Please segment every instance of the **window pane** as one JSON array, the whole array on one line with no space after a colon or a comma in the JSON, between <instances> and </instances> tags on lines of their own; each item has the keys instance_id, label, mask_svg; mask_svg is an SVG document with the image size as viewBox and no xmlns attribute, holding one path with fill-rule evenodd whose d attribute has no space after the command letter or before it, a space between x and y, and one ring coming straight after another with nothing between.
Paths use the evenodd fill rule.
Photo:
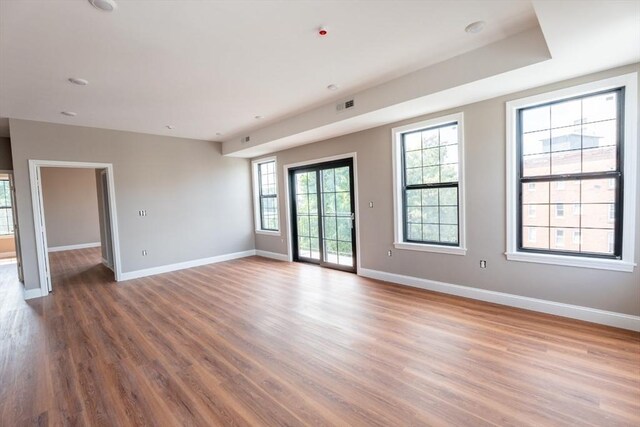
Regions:
<instances>
[{"instance_id":1,"label":"window pane","mask_svg":"<svg viewBox=\"0 0 640 427\"><path fill-rule=\"evenodd\" d=\"M541 106L543 107L538 107L527 109L522 112L522 132L526 134L531 132L550 129L550 106Z\"/></svg>"},{"instance_id":2,"label":"window pane","mask_svg":"<svg viewBox=\"0 0 640 427\"><path fill-rule=\"evenodd\" d=\"M437 242L440 240L439 237L439 226L436 224L425 224L423 227L423 232L422 239L420 240L432 242Z\"/></svg>"},{"instance_id":3,"label":"window pane","mask_svg":"<svg viewBox=\"0 0 640 427\"><path fill-rule=\"evenodd\" d=\"M550 140L551 142L550 130L541 131L529 133L522 136L522 147L523 155L538 154L545 153L550 151Z\"/></svg>"},{"instance_id":4,"label":"window pane","mask_svg":"<svg viewBox=\"0 0 640 427\"><path fill-rule=\"evenodd\" d=\"M590 179L582 181L582 203L614 203L615 201L617 189L615 179Z\"/></svg>"},{"instance_id":5,"label":"window pane","mask_svg":"<svg viewBox=\"0 0 640 427\"><path fill-rule=\"evenodd\" d=\"M426 149L422 151L422 161L424 166L432 166L440 164L439 159L439 155L440 149L438 148L429 148L431 149Z\"/></svg>"},{"instance_id":6,"label":"window pane","mask_svg":"<svg viewBox=\"0 0 640 427\"><path fill-rule=\"evenodd\" d=\"M442 188L437 190L439 195L439 201L441 206L458 206L457 192L457 188Z\"/></svg>"},{"instance_id":7,"label":"window pane","mask_svg":"<svg viewBox=\"0 0 640 427\"><path fill-rule=\"evenodd\" d=\"M549 183L550 189L550 203L580 203L581 199L581 182L576 180L570 181L554 181Z\"/></svg>"},{"instance_id":8,"label":"window pane","mask_svg":"<svg viewBox=\"0 0 640 427\"><path fill-rule=\"evenodd\" d=\"M458 144L458 124L453 124L451 125L442 127L439 129L440 145L444 146L452 144Z\"/></svg>"},{"instance_id":9,"label":"window pane","mask_svg":"<svg viewBox=\"0 0 640 427\"><path fill-rule=\"evenodd\" d=\"M524 248L537 249L549 249L549 228L545 227L523 227L523 239L522 243Z\"/></svg>"},{"instance_id":10,"label":"window pane","mask_svg":"<svg viewBox=\"0 0 640 427\"><path fill-rule=\"evenodd\" d=\"M549 182L534 182L522 184L522 202L525 204L549 203Z\"/></svg>"},{"instance_id":11,"label":"window pane","mask_svg":"<svg viewBox=\"0 0 640 427\"><path fill-rule=\"evenodd\" d=\"M551 105L551 128L555 128L569 126L579 124L581 123L581 99L567 101L556 103Z\"/></svg>"},{"instance_id":12,"label":"window pane","mask_svg":"<svg viewBox=\"0 0 640 427\"><path fill-rule=\"evenodd\" d=\"M570 126L551 130L551 151L553 152L573 150L580 150L582 146L581 126Z\"/></svg>"},{"instance_id":13,"label":"window pane","mask_svg":"<svg viewBox=\"0 0 640 427\"><path fill-rule=\"evenodd\" d=\"M551 163L552 167L551 174L553 175L564 174L581 173L581 161L582 159L581 150L571 151L555 152L551 154Z\"/></svg>"},{"instance_id":14,"label":"window pane","mask_svg":"<svg viewBox=\"0 0 640 427\"><path fill-rule=\"evenodd\" d=\"M545 227L549 226L549 205L523 205L523 209L522 222L524 226L530 226Z\"/></svg>"},{"instance_id":15,"label":"window pane","mask_svg":"<svg viewBox=\"0 0 640 427\"><path fill-rule=\"evenodd\" d=\"M583 172L598 172L613 171L617 169L616 152L617 151L615 146L587 149L583 150Z\"/></svg>"},{"instance_id":16,"label":"window pane","mask_svg":"<svg viewBox=\"0 0 640 427\"><path fill-rule=\"evenodd\" d=\"M415 133L405 134L404 137L404 142L405 150L407 151L420 150L422 147L422 137L421 132L413 132Z\"/></svg>"},{"instance_id":17,"label":"window pane","mask_svg":"<svg viewBox=\"0 0 640 427\"><path fill-rule=\"evenodd\" d=\"M615 119L617 114L617 93L613 92L614 93L607 93L584 98L582 106L583 110L583 123L595 122L610 119Z\"/></svg>"},{"instance_id":18,"label":"window pane","mask_svg":"<svg viewBox=\"0 0 640 427\"><path fill-rule=\"evenodd\" d=\"M458 216L457 207L440 207L439 216L440 214L440 224L458 224Z\"/></svg>"},{"instance_id":19,"label":"window pane","mask_svg":"<svg viewBox=\"0 0 640 427\"><path fill-rule=\"evenodd\" d=\"M615 224L615 204L584 204L581 206L582 210L582 227L606 229L613 229Z\"/></svg>"},{"instance_id":20,"label":"window pane","mask_svg":"<svg viewBox=\"0 0 640 427\"><path fill-rule=\"evenodd\" d=\"M418 168L422 166L422 153L421 149L416 151L407 151L405 155L405 162L407 168Z\"/></svg>"},{"instance_id":21,"label":"window pane","mask_svg":"<svg viewBox=\"0 0 640 427\"><path fill-rule=\"evenodd\" d=\"M322 179L322 191L325 192L334 192L335 190L335 178L334 169L331 169L327 170L323 170L321 171Z\"/></svg>"},{"instance_id":22,"label":"window pane","mask_svg":"<svg viewBox=\"0 0 640 427\"><path fill-rule=\"evenodd\" d=\"M591 148L616 145L617 143L617 120L609 120L608 121L586 124L582 126L583 140L583 148Z\"/></svg>"},{"instance_id":23,"label":"window pane","mask_svg":"<svg viewBox=\"0 0 640 427\"><path fill-rule=\"evenodd\" d=\"M341 192L350 192L350 180L349 167L342 167L335 169L335 185L336 191Z\"/></svg>"},{"instance_id":24,"label":"window pane","mask_svg":"<svg viewBox=\"0 0 640 427\"><path fill-rule=\"evenodd\" d=\"M458 231L458 227L455 225L440 225L440 241L453 244L458 242L458 237L457 235Z\"/></svg>"},{"instance_id":25,"label":"window pane","mask_svg":"<svg viewBox=\"0 0 640 427\"><path fill-rule=\"evenodd\" d=\"M406 203L408 207L422 206L422 202L421 195L423 191L429 191L427 190L422 190L418 189L416 190L407 190L406 193Z\"/></svg>"},{"instance_id":26,"label":"window pane","mask_svg":"<svg viewBox=\"0 0 640 427\"><path fill-rule=\"evenodd\" d=\"M433 189L423 189L422 192L422 204L425 206L436 206L439 204L438 199L438 192L439 190L435 188L431 188Z\"/></svg>"},{"instance_id":27,"label":"window pane","mask_svg":"<svg viewBox=\"0 0 640 427\"><path fill-rule=\"evenodd\" d=\"M535 155L531 155L523 156L523 177L541 176L545 176L550 174L550 154L537 154Z\"/></svg>"},{"instance_id":28,"label":"window pane","mask_svg":"<svg viewBox=\"0 0 640 427\"><path fill-rule=\"evenodd\" d=\"M439 133L438 129L431 129L429 130L422 131L422 149L426 149L439 146Z\"/></svg>"},{"instance_id":29,"label":"window pane","mask_svg":"<svg viewBox=\"0 0 640 427\"><path fill-rule=\"evenodd\" d=\"M612 230L602 229L581 229L582 241L582 251L594 253L613 254L614 250L613 241L614 232Z\"/></svg>"},{"instance_id":30,"label":"window pane","mask_svg":"<svg viewBox=\"0 0 640 427\"><path fill-rule=\"evenodd\" d=\"M438 207L423 207L422 210L421 222L424 224L438 224L440 219ZM415 222L420 222L419 220Z\"/></svg>"},{"instance_id":31,"label":"window pane","mask_svg":"<svg viewBox=\"0 0 640 427\"><path fill-rule=\"evenodd\" d=\"M445 165L441 166L440 172L441 176L440 178L440 182L458 182L458 168L457 163L453 165Z\"/></svg>"},{"instance_id":32,"label":"window pane","mask_svg":"<svg viewBox=\"0 0 640 427\"><path fill-rule=\"evenodd\" d=\"M444 146L440 148L440 163L443 164L458 163L458 147L457 143L452 145Z\"/></svg>"}]
</instances>

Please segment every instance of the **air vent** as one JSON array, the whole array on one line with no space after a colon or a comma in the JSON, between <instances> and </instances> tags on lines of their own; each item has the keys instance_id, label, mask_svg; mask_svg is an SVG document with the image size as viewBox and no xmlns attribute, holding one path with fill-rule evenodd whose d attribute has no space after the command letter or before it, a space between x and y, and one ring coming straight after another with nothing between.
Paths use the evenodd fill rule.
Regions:
<instances>
[{"instance_id":1,"label":"air vent","mask_svg":"<svg viewBox=\"0 0 640 427\"><path fill-rule=\"evenodd\" d=\"M339 103L336 106L336 111L342 111L346 109L353 108L355 105L355 103L353 99L343 102Z\"/></svg>"},{"instance_id":2,"label":"air vent","mask_svg":"<svg viewBox=\"0 0 640 427\"><path fill-rule=\"evenodd\" d=\"M242 138L241 141L242 143L246 143L250 141L250 136L246 136Z\"/></svg>"}]
</instances>

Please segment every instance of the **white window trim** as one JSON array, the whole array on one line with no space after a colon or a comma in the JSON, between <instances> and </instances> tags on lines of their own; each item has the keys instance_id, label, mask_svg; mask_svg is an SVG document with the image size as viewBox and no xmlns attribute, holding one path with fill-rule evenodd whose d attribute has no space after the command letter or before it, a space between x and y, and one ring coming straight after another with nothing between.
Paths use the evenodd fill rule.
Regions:
<instances>
[{"instance_id":1,"label":"white window trim","mask_svg":"<svg viewBox=\"0 0 640 427\"><path fill-rule=\"evenodd\" d=\"M507 229L506 256L508 260L598 269L632 272L636 265L634 261L635 226L637 199L637 94L638 73L631 73L598 81L511 101L506 103L506 145ZM516 180L518 163L516 146L517 142L516 127L517 109L571 97L579 96L625 86L625 98L624 113L625 117L624 140L624 190L622 259L608 259L523 252L517 250L517 225L518 189Z\"/></svg>"},{"instance_id":2,"label":"white window trim","mask_svg":"<svg viewBox=\"0 0 640 427\"><path fill-rule=\"evenodd\" d=\"M252 160L252 172L254 207L254 217L255 233L264 235L277 236L281 236L281 222L279 198L278 171L277 164L277 157L274 156ZM278 229L277 231L261 229L261 223L260 200L259 201L260 194L258 174L258 165L265 163L271 162L275 162L276 205L277 206L278 222Z\"/></svg>"},{"instance_id":3,"label":"white window trim","mask_svg":"<svg viewBox=\"0 0 640 427\"><path fill-rule=\"evenodd\" d=\"M399 249L432 252L457 255L466 255L465 209L464 158L464 129L463 112L410 124L392 129L392 152L393 174L394 220L394 248ZM402 176L402 157L401 146L403 133L453 122L458 122L458 158L459 226L459 246L450 246L434 244L428 244L405 242L403 238L403 227Z\"/></svg>"}]
</instances>

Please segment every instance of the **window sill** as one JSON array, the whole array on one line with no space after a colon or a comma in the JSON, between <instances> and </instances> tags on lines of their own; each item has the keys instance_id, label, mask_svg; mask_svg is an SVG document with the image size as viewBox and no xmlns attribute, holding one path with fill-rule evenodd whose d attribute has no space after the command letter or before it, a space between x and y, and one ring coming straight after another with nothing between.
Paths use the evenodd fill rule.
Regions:
<instances>
[{"instance_id":1,"label":"window sill","mask_svg":"<svg viewBox=\"0 0 640 427\"><path fill-rule=\"evenodd\" d=\"M255 230L256 235L257 234L275 236L279 236L281 235L280 231L273 231L259 230Z\"/></svg>"},{"instance_id":2,"label":"window sill","mask_svg":"<svg viewBox=\"0 0 640 427\"><path fill-rule=\"evenodd\" d=\"M609 270L625 272L633 272L636 263L621 260L605 259L556 255L518 252L506 252L507 260L547 264L596 269Z\"/></svg>"},{"instance_id":3,"label":"window sill","mask_svg":"<svg viewBox=\"0 0 640 427\"><path fill-rule=\"evenodd\" d=\"M445 246L428 244L424 244L401 242L395 242L394 245L395 249L410 250L428 252L440 253L456 255L466 255L466 248L459 247L455 246Z\"/></svg>"}]
</instances>

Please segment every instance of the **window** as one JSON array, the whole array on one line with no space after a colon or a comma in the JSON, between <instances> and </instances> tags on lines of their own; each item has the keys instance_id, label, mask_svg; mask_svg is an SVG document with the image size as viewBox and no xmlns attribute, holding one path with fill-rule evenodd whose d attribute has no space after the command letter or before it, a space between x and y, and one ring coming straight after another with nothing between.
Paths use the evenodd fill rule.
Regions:
<instances>
[{"instance_id":1,"label":"window","mask_svg":"<svg viewBox=\"0 0 640 427\"><path fill-rule=\"evenodd\" d=\"M14 230L13 223L13 216L11 202L11 193L10 184L8 179L0 179L0 236L4 236L13 235Z\"/></svg>"},{"instance_id":2,"label":"window","mask_svg":"<svg viewBox=\"0 0 640 427\"><path fill-rule=\"evenodd\" d=\"M536 205L529 205L528 214L529 218L535 218L536 216Z\"/></svg>"},{"instance_id":3,"label":"window","mask_svg":"<svg viewBox=\"0 0 640 427\"><path fill-rule=\"evenodd\" d=\"M564 230L560 229L555 229L555 246L558 247L564 247Z\"/></svg>"},{"instance_id":4,"label":"window","mask_svg":"<svg viewBox=\"0 0 640 427\"><path fill-rule=\"evenodd\" d=\"M257 160L253 162L254 185L254 193L256 232L268 234L279 234L278 196L277 195L277 175L276 162L275 158Z\"/></svg>"},{"instance_id":5,"label":"window","mask_svg":"<svg viewBox=\"0 0 640 427\"><path fill-rule=\"evenodd\" d=\"M573 233L573 244L575 245L579 245L581 242L581 235L579 230L574 230Z\"/></svg>"},{"instance_id":6,"label":"window","mask_svg":"<svg viewBox=\"0 0 640 427\"><path fill-rule=\"evenodd\" d=\"M625 120L625 116L636 117L637 77L636 73L514 101L507 103L508 238L507 258L511 260L632 271L633 265L637 171L635 135L637 124L635 120ZM538 230L538 242L523 238L533 226ZM535 206L538 212L554 211L554 215L540 215L534 219L530 218L531 206ZM573 206L573 215L566 215L567 204ZM529 192L532 183L536 184L536 194ZM565 241L566 233L572 233L573 239ZM540 233L547 234L549 238L540 240Z\"/></svg>"},{"instance_id":7,"label":"window","mask_svg":"<svg viewBox=\"0 0 640 427\"><path fill-rule=\"evenodd\" d=\"M537 232L536 228L529 228L528 231L528 238L529 242L534 243L537 241Z\"/></svg>"},{"instance_id":8,"label":"window","mask_svg":"<svg viewBox=\"0 0 640 427\"><path fill-rule=\"evenodd\" d=\"M466 250L464 244L463 184L462 173L463 148L462 113L393 129L395 171L394 178L396 234L395 247L402 249L410 249L459 254L464 254Z\"/></svg>"},{"instance_id":9,"label":"window","mask_svg":"<svg viewBox=\"0 0 640 427\"><path fill-rule=\"evenodd\" d=\"M536 187L536 184L533 182L532 182L528 184L528 187L529 191L535 191Z\"/></svg>"}]
</instances>

